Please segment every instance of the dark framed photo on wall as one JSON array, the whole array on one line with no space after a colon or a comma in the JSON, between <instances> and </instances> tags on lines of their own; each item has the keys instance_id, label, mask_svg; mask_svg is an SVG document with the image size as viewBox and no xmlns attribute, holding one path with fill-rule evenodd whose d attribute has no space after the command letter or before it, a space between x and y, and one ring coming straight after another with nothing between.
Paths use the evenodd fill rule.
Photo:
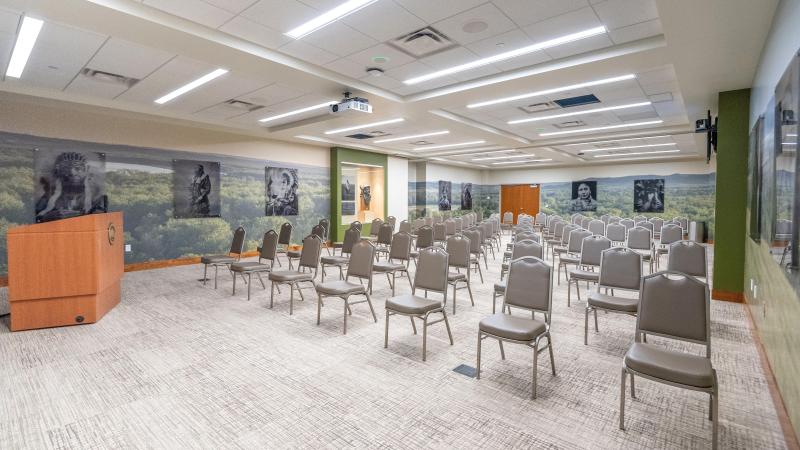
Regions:
<instances>
[{"instance_id":1,"label":"dark framed photo on wall","mask_svg":"<svg viewBox=\"0 0 800 450\"><path fill-rule=\"evenodd\" d=\"M461 183L461 210L472 210L472 195L473 187L472 183Z\"/></svg>"},{"instance_id":2,"label":"dark framed photo on wall","mask_svg":"<svg viewBox=\"0 0 800 450\"><path fill-rule=\"evenodd\" d=\"M105 183L106 162L105 153L52 150L54 149L36 149L34 153L34 174L36 182L34 190L35 199L35 222L43 222L79 216L86 214L107 212L108 206Z\"/></svg>"},{"instance_id":3,"label":"dark framed photo on wall","mask_svg":"<svg viewBox=\"0 0 800 450\"><path fill-rule=\"evenodd\" d=\"M641 213L663 213L665 201L664 195L665 179L644 179L644 180L634 180L634 212Z\"/></svg>"},{"instance_id":4,"label":"dark framed photo on wall","mask_svg":"<svg viewBox=\"0 0 800 450\"><path fill-rule=\"evenodd\" d=\"M438 207L439 211L450 211L452 208L452 182L448 181L444 181L440 180L438 190Z\"/></svg>"},{"instance_id":5,"label":"dark framed photo on wall","mask_svg":"<svg viewBox=\"0 0 800 450\"><path fill-rule=\"evenodd\" d=\"M593 212L597 211L598 202L597 201L597 181L579 181L575 182L572 182L572 191L570 203L570 212Z\"/></svg>"},{"instance_id":6,"label":"dark framed photo on wall","mask_svg":"<svg viewBox=\"0 0 800 450\"><path fill-rule=\"evenodd\" d=\"M298 170L295 168L273 167L265 167L266 189L266 216L294 216L299 214L299 198L298 193L299 187Z\"/></svg>"},{"instance_id":7,"label":"dark framed photo on wall","mask_svg":"<svg viewBox=\"0 0 800 450\"><path fill-rule=\"evenodd\" d=\"M220 217L221 213L220 198L220 166L219 162L190 160L173 160L173 217L178 218L193 218Z\"/></svg>"}]
</instances>

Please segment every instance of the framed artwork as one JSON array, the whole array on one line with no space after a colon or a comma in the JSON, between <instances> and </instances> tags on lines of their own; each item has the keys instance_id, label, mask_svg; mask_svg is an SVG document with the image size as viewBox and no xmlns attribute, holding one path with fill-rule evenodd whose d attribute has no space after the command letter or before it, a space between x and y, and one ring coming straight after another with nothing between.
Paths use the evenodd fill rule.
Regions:
<instances>
[{"instance_id":1,"label":"framed artwork","mask_svg":"<svg viewBox=\"0 0 800 450\"><path fill-rule=\"evenodd\" d=\"M647 179L645 180L634 180L634 211L638 213L664 213L664 193L665 179Z\"/></svg>"},{"instance_id":2,"label":"framed artwork","mask_svg":"<svg viewBox=\"0 0 800 450\"><path fill-rule=\"evenodd\" d=\"M449 181L441 181L440 179L438 190L438 207L439 211L450 211L452 204L452 183Z\"/></svg>"},{"instance_id":3,"label":"framed artwork","mask_svg":"<svg viewBox=\"0 0 800 450\"><path fill-rule=\"evenodd\" d=\"M297 168L265 167L266 189L266 216L295 216L299 214L298 193L299 185L298 172Z\"/></svg>"},{"instance_id":4,"label":"framed artwork","mask_svg":"<svg viewBox=\"0 0 800 450\"><path fill-rule=\"evenodd\" d=\"M570 204L570 212L595 212L597 209L597 181L579 181L577 182L572 182L572 192Z\"/></svg>"},{"instance_id":5,"label":"framed artwork","mask_svg":"<svg viewBox=\"0 0 800 450\"><path fill-rule=\"evenodd\" d=\"M221 213L220 198L220 166L219 162L189 160L173 160L173 217L178 218L191 218L220 217Z\"/></svg>"},{"instance_id":6,"label":"framed artwork","mask_svg":"<svg viewBox=\"0 0 800 450\"><path fill-rule=\"evenodd\" d=\"M86 214L108 212L108 201L105 188L105 153L50 150L37 149L34 153L34 172L36 183L34 190L36 200L35 205L35 222L43 222L79 216Z\"/></svg>"},{"instance_id":7,"label":"framed artwork","mask_svg":"<svg viewBox=\"0 0 800 450\"><path fill-rule=\"evenodd\" d=\"M461 210L472 210L472 191L473 187L472 183L461 183Z\"/></svg>"}]
</instances>

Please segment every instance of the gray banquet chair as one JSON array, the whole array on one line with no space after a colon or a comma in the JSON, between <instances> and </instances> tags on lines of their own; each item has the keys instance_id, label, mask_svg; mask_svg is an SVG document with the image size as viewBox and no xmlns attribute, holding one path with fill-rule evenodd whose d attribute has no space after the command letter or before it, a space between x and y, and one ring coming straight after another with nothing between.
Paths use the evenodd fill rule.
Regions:
<instances>
[{"instance_id":1,"label":"gray banquet chair","mask_svg":"<svg viewBox=\"0 0 800 450\"><path fill-rule=\"evenodd\" d=\"M269 279L272 283L272 287L270 297L270 309L273 308L274 300L274 289L276 285L285 284L290 285L290 315L293 315L293 300L294 290L297 289L302 301L304 298L299 284L304 282L311 283L313 288L315 285L314 280L316 276L320 260L321 245L322 245L320 237L312 234L303 239L301 253L298 264L298 270L274 271L270 272ZM308 272L302 271L308 268Z\"/></svg>"},{"instance_id":2,"label":"gray banquet chair","mask_svg":"<svg viewBox=\"0 0 800 450\"><path fill-rule=\"evenodd\" d=\"M571 306L571 286L574 281L578 300L580 300L580 290L579 285L581 281L586 282L588 287L588 283L596 283L599 278L599 272L593 269L599 268L603 251L611 248L611 242L608 238L601 236L594 235L583 238L578 267L569 271L568 284L568 294L567 299L568 303L568 307Z\"/></svg>"},{"instance_id":3,"label":"gray banquet chair","mask_svg":"<svg viewBox=\"0 0 800 450\"><path fill-rule=\"evenodd\" d=\"M606 232L605 236L616 245L616 244L621 245L626 241L626 230L625 226L618 223L609 223L606 227Z\"/></svg>"},{"instance_id":4,"label":"gray banquet chair","mask_svg":"<svg viewBox=\"0 0 800 450\"><path fill-rule=\"evenodd\" d=\"M324 239L325 229L322 224L318 224L312 227L311 235L319 237L321 243L324 243ZM289 269L293 271L293 260L301 258L301 250L288 250L287 253L287 258L289 262Z\"/></svg>"},{"instance_id":5,"label":"gray banquet chair","mask_svg":"<svg viewBox=\"0 0 800 450\"><path fill-rule=\"evenodd\" d=\"M603 221L599 220L591 220L586 228L594 234L596 235L605 236L605 229L606 225Z\"/></svg>"},{"instance_id":6,"label":"gray banquet chair","mask_svg":"<svg viewBox=\"0 0 800 450\"><path fill-rule=\"evenodd\" d=\"M580 254L582 247L582 243L585 238L592 236L591 232L585 229L577 229L571 231L568 238L565 252L559 253L557 273L557 282L560 286L560 273L563 266L565 277L569 282L568 275L568 265L578 265L580 261Z\"/></svg>"},{"instance_id":7,"label":"gray banquet chair","mask_svg":"<svg viewBox=\"0 0 800 450\"><path fill-rule=\"evenodd\" d=\"M638 308L638 298L634 298L614 296L614 290L639 291L641 281L642 259L640 254L630 249L619 247L613 247L602 252L599 275L596 292L589 293L585 310L585 324L584 344L588 346L588 323L590 311L594 314L595 331L599 332L597 317L597 310L636 316ZM611 295L600 293L601 289L611 289Z\"/></svg>"},{"instance_id":8,"label":"gray banquet chair","mask_svg":"<svg viewBox=\"0 0 800 450\"><path fill-rule=\"evenodd\" d=\"M709 418L712 422L712 448L717 449L718 435L719 396L717 374L711 363L710 303L708 286L693 277L677 272L660 272L645 277L641 284L639 308L634 341L624 358L621 373L620 398L620 429L625 430L625 387L627 375L631 377L631 396L635 399L634 375L653 381L675 387L709 393ZM705 345L705 355L701 356L648 343L643 339L647 335ZM647 417L648 424L659 423L651 417ZM674 397L667 401L675 402Z\"/></svg>"},{"instance_id":9,"label":"gray banquet chair","mask_svg":"<svg viewBox=\"0 0 800 450\"><path fill-rule=\"evenodd\" d=\"M240 261L230 264L230 270L234 273L232 291L232 295L235 295L236 289L236 275L239 274L244 280L244 275L247 274L247 299L250 300L251 296L252 274L256 274L263 288L267 288L260 274L271 271L277 257L278 235L274 230L269 230L264 235L262 239L262 244L259 249L259 256L258 261ZM268 261L268 264L262 263L262 259Z\"/></svg>"},{"instance_id":10,"label":"gray banquet chair","mask_svg":"<svg viewBox=\"0 0 800 450\"><path fill-rule=\"evenodd\" d=\"M381 254L386 254L388 255L392 241L393 232L393 228L390 223L386 222L381 225L378 232L376 243L376 252L375 254L376 260L379 260Z\"/></svg>"},{"instance_id":11,"label":"gray banquet chair","mask_svg":"<svg viewBox=\"0 0 800 450\"><path fill-rule=\"evenodd\" d=\"M652 234L651 230L641 226L636 226L628 231L626 246L630 249L635 251L641 255L643 260L649 262L649 267L651 274L653 271L653 246L651 238Z\"/></svg>"},{"instance_id":12,"label":"gray banquet chair","mask_svg":"<svg viewBox=\"0 0 800 450\"><path fill-rule=\"evenodd\" d=\"M370 228L370 232L368 236L363 238L373 241L377 240L378 235L380 227L383 225L384 221L380 218L376 218L372 220Z\"/></svg>"},{"instance_id":13,"label":"gray banquet chair","mask_svg":"<svg viewBox=\"0 0 800 450\"><path fill-rule=\"evenodd\" d=\"M675 242L681 241L683 236L682 230L678 224L666 223L661 228L658 243L655 249L655 254L656 258L655 262L658 269L660 266L660 256L664 254L668 254L670 245Z\"/></svg>"},{"instance_id":14,"label":"gray banquet chair","mask_svg":"<svg viewBox=\"0 0 800 450\"><path fill-rule=\"evenodd\" d=\"M246 232L243 227L239 226L234 232L230 248L227 254L208 255L202 256L200 260L204 267L203 280L203 286L208 281L207 272L208 266L213 266L215 271L214 276L214 289L217 289L218 279L218 266L224 266L229 267L231 264L240 260L244 249Z\"/></svg>"},{"instance_id":15,"label":"gray banquet chair","mask_svg":"<svg viewBox=\"0 0 800 450\"><path fill-rule=\"evenodd\" d=\"M393 236L387 259L387 261L377 262L371 267L374 272L386 274L387 278L392 289L392 295L395 295L396 281L396 276L397 272L405 273L409 281L409 285L411 285L411 281L408 269L411 257L411 247L413 238L410 234L403 232L398 232ZM370 294L372 292L370 285Z\"/></svg>"},{"instance_id":16,"label":"gray banquet chair","mask_svg":"<svg viewBox=\"0 0 800 450\"><path fill-rule=\"evenodd\" d=\"M394 296L386 300L385 308L386 312L385 339L384 348L388 348L389 320L391 315L400 315L410 317L413 329L416 335L416 328L415 319L423 320L423 335L422 360L426 361L427 341L427 329L429 325L444 321L451 345L453 345L452 335L444 306L444 301L447 297L448 279L448 253L440 247L430 247L420 251L418 265L415 275L411 294ZM428 291L442 294L442 300L427 299ZM429 315L442 313L442 318L429 323ZM423 297L416 295L417 290L424 290L425 296Z\"/></svg>"},{"instance_id":17,"label":"gray banquet chair","mask_svg":"<svg viewBox=\"0 0 800 450\"><path fill-rule=\"evenodd\" d=\"M438 245L444 244L447 238L446 225L442 222L434 223L433 228L433 233L434 243Z\"/></svg>"},{"instance_id":18,"label":"gray banquet chair","mask_svg":"<svg viewBox=\"0 0 800 450\"><path fill-rule=\"evenodd\" d=\"M576 225L568 224L561 229L561 235L558 242L550 246L552 259L552 265L555 265L556 256L560 256L560 254L568 251L568 245L570 233L575 230L581 229ZM550 241L547 242L550 244Z\"/></svg>"},{"instance_id":19,"label":"gray banquet chair","mask_svg":"<svg viewBox=\"0 0 800 450\"><path fill-rule=\"evenodd\" d=\"M691 241L679 241L671 244L669 250L667 266L667 271L676 271L696 277L703 278L708 282L708 276L707 247L701 244Z\"/></svg>"},{"instance_id":20,"label":"gray banquet chair","mask_svg":"<svg viewBox=\"0 0 800 450\"><path fill-rule=\"evenodd\" d=\"M554 361L552 341L550 330L552 315L552 267L540 258L525 257L512 260L510 267L507 286L505 290L501 312L484 318L479 323L477 350L476 379L480 379L481 361L481 341L486 338L498 339L502 359L506 359L502 342L507 342L526 345L533 349L532 392L531 396L534 400L537 395L538 354L546 349L549 351L552 374L556 375ZM504 313L507 306L531 311L533 317L537 311L543 313L544 320L515 316ZM547 338L547 346L539 348L541 338Z\"/></svg>"},{"instance_id":21,"label":"gray banquet chair","mask_svg":"<svg viewBox=\"0 0 800 450\"><path fill-rule=\"evenodd\" d=\"M410 234L412 232L412 228L411 225L408 220L402 220L399 225L399 231L402 232L406 232Z\"/></svg>"},{"instance_id":22,"label":"gray banquet chair","mask_svg":"<svg viewBox=\"0 0 800 450\"><path fill-rule=\"evenodd\" d=\"M521 240L515 244L512 250L511 260L513 260L528 256L543 259L543 248L539 243L532 240ZM502 264L501 269L501 281L493 285L493 315L496 311L496 300L498 296L504 294L507 284L503 279L505 272L509 269L509 264Z\"/></svg>"},{"instance_id":23,"label":"gray banquet chair","mask_svg":"<svg viewBox=\"0 0 800 450\"><path fill-rule=\"evenodd\" d=\"M454 219L451 218L444 221L445 231L446 235L448 238L456 234L456 223Z\"/></svg>"},{"instance_id":24,"label":"gray banquet chair","mask_svg":"<svg viewBox=\"0 0 800 450\"><path fill-rule=\"evenodd\" d=\"M475 304L471 289L470 262L471 256L469 239L461 235L455 235L448 238L446 245L446 250L448 254L449 267L457 270L454 272L448 272L448 283L453 287L453 315L456 315L456 297L459 283L465 284L469 294L471 303L474 308ZM461 269L467 271L462 274Z\"/></svg>"},{"instance_id":25,"label":"gray banquet chair","mask_svg":"<svg viewBox=\"0 0 800 450\"><path fill-rule=\"evenodd\" d=\"M627 234L627 231L636 226L636 222L628 218L624 218L619 221L619 224L623 225L625 228Z\"/></svg>"},{"instance_id":26,"label":"gray banquet chair","mask_svg":"<svg viewBox=\"0 0 800 450\"><path fill-rule=\"evenodd\" d=\"M648 220L649 222L653 224L653 235L654 239L658 239L660 236L661 230L665 220L659 217L653 217Z\"/></svg>"},{"instance_id":27,"label":"gray banquet chair","mask_svg":"<svg viewBox=\"0 0 800 450\"><path fill-rule=\"evenodd\" d=\"M323 245L325 248L328 255L331 255L331 247L328 245L330 228L330 223L327 218L323 218L317 223L324 228L324 235L321 237Z\"/></svg>"},{"instance_id":28,"label":"gray banquet chair","mask_svg":"<svg viewBox=\"0 0 800 450\"><path fill-rule=\"evenodd\" d=\"M351 305L367 302L373 318L377 324L377 318L369 294L372 283L372 268L375 257L375 246L367 240L361 240L352 246L350 260L345 279L315 285L318 297L317 308L317 325L320 325L321 312L323 305L323 298L334 297L341 298L344 302L344 312L343 335L347 330L347 316L352 314ZM363 295L366 299L355 302L351 302L349 298L354 295ZM353 283L349 281L350 277L368 281L366 287L361 283Z\"/></svg>"},{"instance_id":29,"label":"gray banquet chair","mask_svg":"<svg viewBox=\"0 0 800 450\"><path fill-rule=\"evenodd\" d=\"M340 275L340 279L344 279L343 271L343 267L347 266L353 245L355 245L360 239L360 229L352 225L345 232L345 236L341 248L341 255L324 256L320 258L321 270L321 280L324 282L326 274L326 267L332 266L334 267L338 267Z\"/></svg>"},{"instance_id":30,"label":"gray banquet chair","mask_svg":"<svg viewBox=\"0 0 800 450\"><path fill-rule=\"evenodd\" d=\"M502 224L502 229L507 230L512 230L514 225L514 216L513 212L509 211L507 211L503 213Z\"/></svg>"},{"instance_id":31,"label":"gray banquet chair","mask_svg":"<svg viewBox=\"0 0 800 450\"><path fill-rule=\"evenodd\" d=\"M425 225L417 229L415 244L416 250L412 251L410 257L414 260L416 265L416 260L419 254L422 249L430 247L434 245L433 230L431 226Z\"/></svg>"},{"instance_id":32,"label":"gray banquet chair","mask_svg":"<svg viewBox=\"0 0 800 450\"><path fill-rule=\"evenodd\" d=\"M386 219L386 223L390 224L392 228L392 229L393 234L396 227L396 217L392 216L388 216Z\"/></svg>"},{"instance_id":33,"label":"gray banquet chair","mask_svg":"<svg viewBox=\"0 0 800 450\"><path fill-rule=\"evenodd\" d=\"M278 249L278 253L288 253L291 240L292 232L293 228L292 223L286 222L281 225L279 233L278 243L279 247ZM279 266L283 266L282 265L279 258L277 261Z\"/></svg>"},{"instance_id":34,"label":"gray banquet chair","mask_svg":"<svg viewBox=\"0 0 800 450\"><path fill-rule=\"evenodd\" d=\"M483 283L482 270L480 266L480 258L483 254L483 250L481 244L481 232L476 228L467 230L462 233L470 241L470 252L471 256L470 263L470 268L474 267L478 272L480 277L481 283Z\"/></svg>"}]
</instances>

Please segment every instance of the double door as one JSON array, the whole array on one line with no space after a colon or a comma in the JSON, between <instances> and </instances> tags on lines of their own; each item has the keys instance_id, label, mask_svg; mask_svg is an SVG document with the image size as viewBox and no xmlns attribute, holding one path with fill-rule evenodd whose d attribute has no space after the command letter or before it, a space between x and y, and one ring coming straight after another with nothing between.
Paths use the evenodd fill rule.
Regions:
<instances>
[{"instance_id":1,"label":"double door","mask_svg":"<svg viewBox=\"0 0 800 450\"><path fill-rule=\"evenodd\" d=\"M503 213L510 211L514 213L514 222L516 225L518 216L522 213L534 216L539 212L540 198L540 189L538 185L533 185L526 184L522 185L501 185L501 218Z\"/></svg>"}]
</instances>

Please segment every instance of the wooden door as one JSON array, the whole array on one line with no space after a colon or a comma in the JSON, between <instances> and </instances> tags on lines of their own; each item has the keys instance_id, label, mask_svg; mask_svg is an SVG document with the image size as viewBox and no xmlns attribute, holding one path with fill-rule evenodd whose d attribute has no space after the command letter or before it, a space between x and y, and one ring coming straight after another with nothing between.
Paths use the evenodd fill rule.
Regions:
<instances>
[{"instance_id":1,"label":"wooden door","mask_svg":"<svg viewBox=\"0 0 800 450\"><path fill-rule=\"evenodd\" d=\"M517 224L517 219L519 214L523 213L534 216L539 212L540 194L540 190L538 185L501 185L501 218L503 213L510 211L514 213L514 223Z\"/></svg>"}]
</instances>

